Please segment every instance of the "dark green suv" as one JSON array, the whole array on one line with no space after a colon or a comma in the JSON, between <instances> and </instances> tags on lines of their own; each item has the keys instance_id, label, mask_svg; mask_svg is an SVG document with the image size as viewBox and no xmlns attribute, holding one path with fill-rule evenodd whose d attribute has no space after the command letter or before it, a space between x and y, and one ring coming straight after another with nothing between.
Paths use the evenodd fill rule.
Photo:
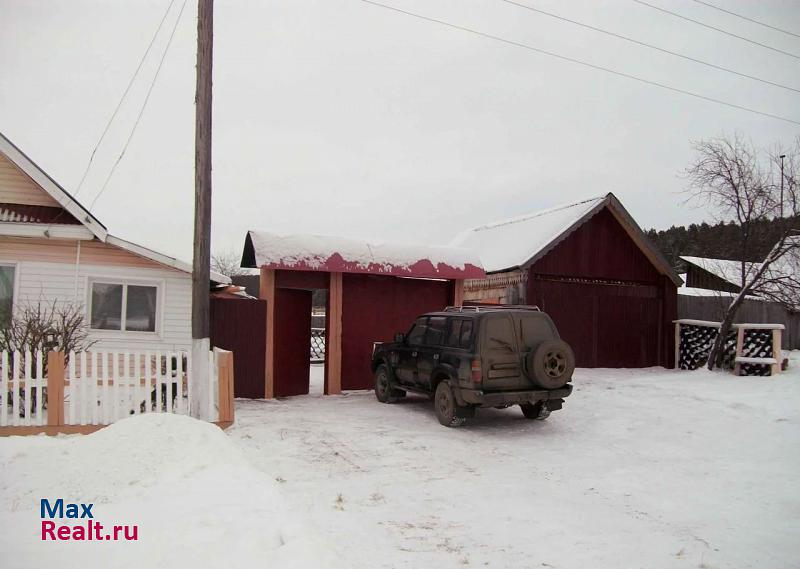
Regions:
<instances>
[{"instance_id":1,"label":"dark green suv","mask_svg":"<svg viewBox=\"0 0 800 569\"><path fill-rule=\"evenodd\" d=\"M436 415L442 425L454 427L463 424L466 418L473 417L477 407L506 407L519 404L525 417L531 419L544 419L554 410L561 409L564 398L572 393L571 379L574 369L574 355L569 345L561 340L551 318L537 308L526 306L480 307L450 307L443 311L424 314L417 319L407 334L397 334L394 343L375 343L372 364L375 379L375 393L380 402L391 403L411 392L430 395L434 398Z\"/></svg>"}]
</instances>

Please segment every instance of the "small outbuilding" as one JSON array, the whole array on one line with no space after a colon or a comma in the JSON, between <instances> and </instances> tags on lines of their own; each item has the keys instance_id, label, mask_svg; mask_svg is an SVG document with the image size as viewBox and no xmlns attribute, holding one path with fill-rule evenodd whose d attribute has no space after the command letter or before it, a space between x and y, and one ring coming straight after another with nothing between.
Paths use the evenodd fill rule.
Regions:
<instances>
[{"instance_id":1,"label":"small outbuilding","mask_svg":"<svg viewBox=\"0 0 800 569\"><path fill-rule=\"evenodd\" d=\"M487 274L484 278L466 280L464 288L464 300L478 303L532 304L538 306L552 317L561 335L573 347L578 367L623 367L672 366L674 349L673 321L677 318L677 288L682 282L677 274L613 194L609 194L477 227L458 236L451 244L476 251Z\"/></svg>"},{"instance_id":2,"label":"small outbuilding","mask_svg":"<svg viewBox=\"0 0 800 569\"><path fill-rule=\"evenodd\" d=\"M266 313L263 322L265 363L263 390L249 396L273 397L309 393L309 349L311 334L312 290L326 290L328 299L325 338L325 394L337 394L343 390L372 389L371 356L374 342L391 341L396 332L407 330L419 314L461 304L464 279L482 278L485 274L475 254L463 248L396 245L341 238L305 235L280 235L259 231L249 231L245 241L241 266L260 269L259 297L266 301Z\"/></svg>"}]
</instances>

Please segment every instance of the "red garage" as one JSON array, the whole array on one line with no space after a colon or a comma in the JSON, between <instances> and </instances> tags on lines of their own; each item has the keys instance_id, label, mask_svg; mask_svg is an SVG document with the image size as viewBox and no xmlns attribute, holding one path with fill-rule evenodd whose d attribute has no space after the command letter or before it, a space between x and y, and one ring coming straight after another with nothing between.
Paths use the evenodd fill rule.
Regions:
<instances>
[{"instance_id":1,"label":"red garage","mask_svg":"<svg viewBox=\"0 0 800 569\"><path fill-rule=\"evenodd\" d=\"M610 194L474 228L458 237L453 244L476 250L487 273L485 278L465 282L464 300L487 303L536 304L552 317L561 335L574 349L578 367L623 367L672 366L674 336L672 323L677 317L677 288L682 281L614 195Z\"/></svg>"},{"instance_id":2,"label":"red garage","mask_svg":"<svg viewBox=\"0 0 800 569\"><path fill-rule=\"evenodd\" d=\"M246 237L241 266L260 269L260 298L266 300L265 336L266 350L263 396L268 398L308 393L312 290L325 289L328 295L325 340L325 394L336 394L344 390L373 388L370 364L373 342L391 341L397 331L406 331L418 314L461 303L463 279L483 277L484 272L476 256L467 250L450 247L401 246L339 238L302 235L279 235L251 230Z\"/></svg>"}]
</instances>

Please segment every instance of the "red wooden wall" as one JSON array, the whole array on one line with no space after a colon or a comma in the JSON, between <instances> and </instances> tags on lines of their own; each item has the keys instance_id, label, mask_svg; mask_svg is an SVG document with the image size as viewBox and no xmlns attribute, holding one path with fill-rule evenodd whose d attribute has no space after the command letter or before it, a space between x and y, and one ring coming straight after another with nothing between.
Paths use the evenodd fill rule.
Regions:
<instances>
[{"instance_id":1,"label":"red wooden wall","mask_svg":"<svg viewBox=\"0 0 800 569\"><path fill-rule=\"evenodd\" d=\"M266 301L260 300L212 298L210 302L210 339L213 346L232 351L234 355L234 397L263 398L265 394L265 354L266 332Z\"/></svg>"},{"instance_id":2,"label":"red wooden wall","mask_svg":"<svg viewBox=\"0 0 800 569\"><path fill-rule=\"evenodd\" d=\"M373 342L378 341L386 342L392 341L396 332L407 332L415 318L423 313L442 309L449 303L450 287L447 281L424 280L359 274L344 274L343 279L342 341L342 390L371 389L374 383L370 366Z\"/></svg>"},{"instance_id":3,"label":"red wooden wall","mask_svg":"<svg viewBox=\"0 0 800 569\"><path fill-rule=\"evenodd\" d=\"M574 349L578 367L626 367L671 366L674 340L671 323L677 316L677 291L673 282L658 272L608 209L603 209L530 267L527 289L527 303L538 305L552 317L561 335Z\"/></svg>"}]
</instances>

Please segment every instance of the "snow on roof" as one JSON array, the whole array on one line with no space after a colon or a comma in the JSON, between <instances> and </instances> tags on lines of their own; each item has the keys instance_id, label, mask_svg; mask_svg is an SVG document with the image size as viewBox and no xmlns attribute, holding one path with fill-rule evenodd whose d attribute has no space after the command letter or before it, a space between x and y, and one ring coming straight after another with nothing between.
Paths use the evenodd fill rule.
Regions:
<instances>
[{"instance_id":1,"label":"snow on roof","mask_svg":"<svg viewBox=\"0 0 800 569\"><path fill-rule=\"evenodd\" d=\"M683 286L677 288L677 293L682 296L712 297L731 299L739 294L737 293L700 288ZM748 295L744 298L749 299L759 300L758 296Z\"/></svg>"},{"instance_id":2,"label":"snow on roof","mask_svg":"<svg viewBox=\"0 0 800 569\"><path fill-rule=\"evenodd\" d=\"M476 227L462 233L453 240L451 244L472 249L476 251L487 272L495 272L522 266L545 249L562 235L604 203L608 195L603 195L537 212Z\"/></svg>"},{"instance_id":3,"label":"snow on roof","mask_svg":"<svg viewBox=\"0 0 800 569\"><path fill-rule=\"evenodd\" d=\"M334 272L367 273L426 278L459 279L484 277L485 273L476 254L468 249L453 247L440 247L420 245L404 245L376 242L369 242L341 237L310 235L283 235L261 231L249 231L246 238L242 262L242 267L263 267L277 269Z\"/></svg>"},{"instance_id":4,"label":"snow on roof","mask_svg":"<svg viewBox=\"0 0 800 569\"><path fill-rule=\"evenodd\" d=\"M681 259L706 271L736 286L741 286L742 280L742 269L740 261L719 259L705 258L690 256L680 256ZM745 262L745 274L748 275L757 269L760 263Z\"/></svg>"}]
</instances>

